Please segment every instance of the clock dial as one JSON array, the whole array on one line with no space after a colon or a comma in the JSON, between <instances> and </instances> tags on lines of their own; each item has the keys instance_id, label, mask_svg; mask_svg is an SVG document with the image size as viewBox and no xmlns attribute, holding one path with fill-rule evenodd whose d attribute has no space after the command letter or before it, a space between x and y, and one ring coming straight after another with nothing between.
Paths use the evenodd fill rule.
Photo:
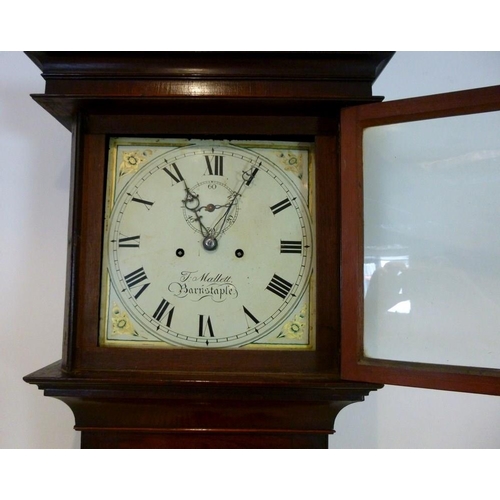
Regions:
<instances>
[{"instance_id":1,"label":"clock dial","mask_svg":"<svg viewBox=\"0 0 500 500\"><path fill-rule=\"evenodd\" d=\"M114 139L111 146L108 189L109 195L106 225L101 324L101 344L113 346L134 346L214 348L313 348L315 331L309 318L314 296L312 282L314 252L309 175L313 154L310 144L286 143L236 143L208 141L150 140Z\"/></svg>"}]
</instances>

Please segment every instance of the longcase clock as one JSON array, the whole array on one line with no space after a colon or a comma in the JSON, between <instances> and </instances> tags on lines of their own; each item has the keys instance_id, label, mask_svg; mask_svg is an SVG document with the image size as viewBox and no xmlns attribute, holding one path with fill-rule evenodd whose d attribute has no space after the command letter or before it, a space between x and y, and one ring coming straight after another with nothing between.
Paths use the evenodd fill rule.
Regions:
<instances>
[{"instance_id":1,"label":"longcase clock","mask_svg":"<svg viewBox=\"0 0 500 500\"><path fill-rule=\"evenodd\" d=\"M401 239L393 242L376 235L365 257L363 225L363 148L367 148L355 109L379 109L370 87L393 53L89 53L31 52L27 55L39 66L46 81L46 93L32 97L73 133L70 237L66 313L62 360L24 378L71 407L85 447L326 447L338 411L381 387L388 370L376 378L356 366L384 363L390 349L376 347L380 326L387 328L387 315L367 316L369 272L391 263L406 272L412 266ZM401 315L409 300L402 298L386 306ZM386 347L395 340L382 336ZM413 313L419 309L413 296ZM397 374L386 380L397 383Z\"/></svg>"}]
</instances>

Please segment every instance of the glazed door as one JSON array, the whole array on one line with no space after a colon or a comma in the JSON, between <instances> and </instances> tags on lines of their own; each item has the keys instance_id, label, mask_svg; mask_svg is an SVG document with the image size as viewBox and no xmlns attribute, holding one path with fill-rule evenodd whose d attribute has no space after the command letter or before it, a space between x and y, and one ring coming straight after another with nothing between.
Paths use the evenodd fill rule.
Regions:
<instances>
[{"instance_id":1,"label":"glazed door","mask_svg":"<svg viewBox=\"0 0 500 500\"><path fill-rule=\"evenodd\" d=\"M356 107L343 110L341 151L342 159L342 375L343 379L500 395L500 86Z\"/></svg>"}]
</instances>

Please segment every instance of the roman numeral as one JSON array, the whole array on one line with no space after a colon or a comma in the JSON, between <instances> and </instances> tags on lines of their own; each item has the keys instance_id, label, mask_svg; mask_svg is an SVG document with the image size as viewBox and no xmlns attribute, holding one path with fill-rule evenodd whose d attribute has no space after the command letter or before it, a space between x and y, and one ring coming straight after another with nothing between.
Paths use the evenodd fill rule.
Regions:
<instances>
[{"instance_id":1,"label":"roman numeral","mask_svg":"<svg viewBox=\"0 0 500 500\"><path fill-rule=\"evenodd\" d=\"M199 337L204 337L207 329L209 333L210 337L214 337L214 333L210 317L209 315L207 318L205 322L204 315L199 315Z\"/></svg>"},{"instance_id":2,"label":"roman numeral","mask_svg":"<svg viewBox=\"0 0 500 500\"><path fill-rule=\"evenodd\" d=\"M222 176L223 174L223 156L214 156L216 155L209 156L205 155L206 163L207 163L208 175L217 175Z\"/></svg>"},{"instance_id":3,"label":"roman numeral","mask_svg":"<svg viewBox=\"0 0 500 500\"><path fill-rule=\"evenodd\" d=\"M142 267L123 277L125 281L130 290L131 289L139 286L141 287L138 292L134 296L135 300L149 287L150 283L141 283L148 279L146 273Z\"/></svg>"},{"instance_id":4,"label":"roman numeral","mask_svg":"<svg viewBox=\"0 0 500 500\"><path fill-rule=\"evenodd\" d=\"M122 248L139 248L140 246L140 235L136 235L138 236L125 237L119 238L118 242L118 246Z\"/></svg>"},{"instance_id":5,"label":"roman numeral","mask_svg":"<svg viewBox=\"0 0 500 500\"><path fill-rule=\"evenodd\" d=\"M270 208L274 215L291 206L291 201L287 198L285 198L285 199L274 205L270 207Z\"/></svg>"},{"instance_id":6,"label":"roman numeral","mask_svg":"<svg viewBox=\"0 0 500 500\"><path fill-rule=\"evenodd\" d=\"M259 170L258 168L254 168L249 175L247 180L246 183L247 186L251 186L250 185L255 177Z\"/></svg>"},{"instance_id":7,"label":"roman numeral","mask_svg":"<svg viewBox=\"0 0 500 500\"><path fill-rule=\"evenodd\" d=\"M135 197L132 197L132 201L139 203L143 205L144 205L149 211L154 203L154 202L142 199L137 193ZM129 194L131 193L126 193Z\"/></svg>"},{"instance_id":8,"label":"roman numeral","mask_svg":"<svg viewBox=\"0 0 500 500\"><path fill-rule=\"evenodd\" d=\"M292 253L301 254L302 252L302 243L301 241L297 241L281 240L280 247L280 253Z\"/></svg>"},{"instance_id":9,"label":"roman numeral","mask_svg":"<svg viewBox=\"0 0 500 500\"><path fill-rule=\"evenodd\" d=\"M184 180L184 179L178 168L175 163L170 164L171 169L175 171L175 173L171 171L168 167L164 167L163 169L171 178L175 183L178 183Z\"/></svg>"},{"instance_id":10,"label":"roman numeral","mask_svg":"<svg viewBox=\"0 0 500 500\"><path fill-rule=\"evenodd\" d=\"M167 311L170 305L169 302L164 299L163 298L153 315L153 318L160 322ZM172 306L172 307L168 313L166 324L166 326L170 328L175 307ZM158 328L156 329L159 329L159 325Z\"/></svg>"},{"instance_id":11,"label":"roman numeral","mask_svg":"<svg viewBox=\"0 0 500 500\"><path fill-rule=\"evenodd\" d=\"M252 320L255 324L259 323L259 320L244 306L243 305L243 310L246 316Z\"/></svg>"},{"instance_id":12,"label":"roman numeral","mask_svg":"<svg viewBox=\"0 0 500 500\"><path fill-rule=\"evenodd\" d=\"M293 285L284 279L279 276L275 274L266 288L266 289L277 295L283 299L287 296L291 289Z\"/></svg>"}]
</instances>

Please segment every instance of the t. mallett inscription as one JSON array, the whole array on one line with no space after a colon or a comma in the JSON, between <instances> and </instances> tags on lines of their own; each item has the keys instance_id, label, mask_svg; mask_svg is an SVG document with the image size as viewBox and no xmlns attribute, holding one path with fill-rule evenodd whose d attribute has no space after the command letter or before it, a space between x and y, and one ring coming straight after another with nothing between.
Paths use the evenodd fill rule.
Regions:
<instances>
[{"instance_id":1,"label":"t. mallett inscription","mask_svg":"<svg viewBox=\"0 0 500 500\"><path fill-rule=\"evenodd\" d=\"M223 302L228 299L235 299L238 295L237 289L232 282L232 276L220 273L193 271L182 271L178 281L170 283L168 289L172 293L178 298L187 298L192 301L199 301L206 298L210 298L215 302Z\"/></svg>"}]
</instances>

